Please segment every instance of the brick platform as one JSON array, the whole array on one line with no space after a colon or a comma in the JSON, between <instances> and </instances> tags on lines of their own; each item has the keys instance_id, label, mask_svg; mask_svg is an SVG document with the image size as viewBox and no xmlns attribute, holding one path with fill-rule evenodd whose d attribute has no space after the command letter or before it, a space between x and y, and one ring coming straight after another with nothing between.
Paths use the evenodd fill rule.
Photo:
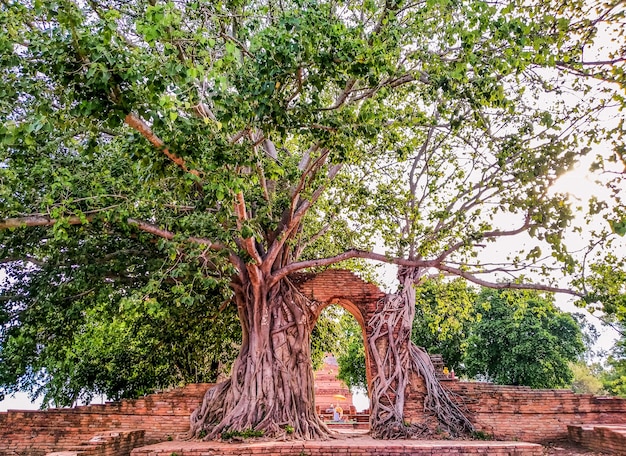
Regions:
<instances>
[{"instance_id":1,"label":"brick platform","mask_svg":"<svg viewBox=\"0 0 626 456\"><path fill-rule=\"evenodd\" d=\"M626 424L587 424L585 425L572 425L568 426L569 436L570 440L582 446L590 449L594 451L600 451L609 453L613 455L626 455Z\"/></svg>"},{"instance_id":2,"label":"brick platform","mask_svg":"<svg viewBox=\"0 0 626 456\"><path fill-rule=\"evenodd\" d=\"M447 456L458 455L519 456L541 456L544 448L537 444L519 442L419 440L407 441L386 441L374 440L368 437L358 437L344 440L333 440L321 442L266 442L244 443L194 442L166 442L134 449L130 456L170 456L174 453L178 456L216 456L221 455L254 456L258 455L287 456L366 456L427 455L432 456L443 455Z\"/></svg>"}]
</instances>

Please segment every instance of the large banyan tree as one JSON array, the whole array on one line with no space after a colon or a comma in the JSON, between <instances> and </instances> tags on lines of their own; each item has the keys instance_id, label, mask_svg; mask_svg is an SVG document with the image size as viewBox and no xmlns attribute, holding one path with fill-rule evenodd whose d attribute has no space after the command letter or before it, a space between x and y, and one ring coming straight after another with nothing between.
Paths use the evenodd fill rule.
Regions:
<instances>
[{"instance_id":1,"label":"large banyan tree","mask_svg":"<svg viewBox=\"0 0 626 456\"><path fill-rule=\"evenodd\" d=\"M91 319L100 312L158 314L169 306L185 309L211 290L223 298L212 309L236 306L243 337L230 377L209 390L192 419L191 436L217 439L222 432L255 429L274 437L323 438L330 432L315 414L309 337L316 319L310 303L289 279L294 272L333 266L352 267L368 260L398 265L399 291L381 303L375 336L389 339L371 386L373 433L380 437L414 436L424 429L403 424L403 401L410 370L422 375L429 391L424 405L454 434L472 427L439 385L425 352L410 343L416 283L431 274L455 275L482 285L568 292L614 312L623 312L624 258L606 249L625 228L624 208L619 195L624 161L624 75L624 6L618 2L434 0L112 0L1 0L0 5L0 154L1 252L6 284L1 303L0 359L8 362L14 346L28 344L34 354L12 373L0 375L5 389L38 388L55 373L48 365L33 371L33 358L56 341L80 337L63 324L63 318ZM607 190L588 205L552 188L560 176L587 159ZM54 308L58 333L49 334L44 323L27 334L16 332L33 309ZM598 217L588 244L583 226Z\"/></svg>"}]
</instances>

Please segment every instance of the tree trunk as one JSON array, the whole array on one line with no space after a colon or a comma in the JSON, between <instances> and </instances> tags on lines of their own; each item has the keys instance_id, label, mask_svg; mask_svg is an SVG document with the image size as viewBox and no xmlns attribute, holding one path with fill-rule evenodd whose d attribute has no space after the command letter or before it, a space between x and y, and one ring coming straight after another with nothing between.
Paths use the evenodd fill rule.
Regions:
<instances>
[{"instance_id":1,"label":"tree trunk","mask_svg":"<svg viewBox=\"0 0 626 456\"><path fill-rule=\"evenodd\" d=\"M190 438L217 439L226 431L261 431L265 437L290 439L326 439L331 432L319 419L315 412L313 375L310 353L310 336L314 320L308 301L288 279L283 279L269 290L263 280L237 286L236 299L243 331L242 346L238 357L234 363L230 379L208 390L201 406L191 415Z\"/></svg>"},{"instance_id":2,"label":"tree trunk","mask_svg":"<svg viewBox=\"0 0 626 456\"><path fill-rule=\"evenodd\" d=\"M456 436L473 431L473 426L443 388L437 378L433 364L425 350L414 345L411 341L412 326L415 313L415 291L413 286L418 277L418 269L401 267L398 274L402 286L398 294L386 296L380 303L376 313L370 322L372 332L368 340L369 349L374 365L374 373L371 386L371 433L373 437L385 439L410 438L423 436L432 432L427 423L419 424L407 424L404 420L404 405L406 389L411 377L411 372L415 372L424 379L426 390L424 405L424 411L436 418L441 428Z\"/></svg>"}]
</instances>

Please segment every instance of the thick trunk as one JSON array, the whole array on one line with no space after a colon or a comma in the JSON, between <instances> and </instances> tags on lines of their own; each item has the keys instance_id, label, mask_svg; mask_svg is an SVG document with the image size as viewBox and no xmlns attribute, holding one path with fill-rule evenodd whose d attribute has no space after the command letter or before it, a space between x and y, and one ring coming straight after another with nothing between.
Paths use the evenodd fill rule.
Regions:
<instances>
[{"instance_id":1,"label":"thick trunk","mask_svg":"<svg viewBox=\"0 0 626 456\"><path fill-rule=\"evenodd\" d=\"M194 438L217 439L225 431L262 431L263 435L274 438L317 439L327 438L330 432L315 414L313 374L310 355L310 337L313 321L308 301L287 279L283 279L269 291L263 282L245 284L236 297L243 329L243 338L241 351L233 366L231 378L207 391L202 406L192 414L190 436Z\"/></svg>"},{"instance_id":2,"label":"thick trunk","mask_svg":"<svg viewBox=\"0 0 626 456\"><path fill-rule=\"evenodd\" d=\"M376 313L369 323L372 331L368 341L370 353L374 363L374 374L371 384L371 433L373 437L386 439L409 438L423 436L432 432L427 423L419 424L407 424L404 419L404 404L407 386L413 371L423 378L426 389L424 411L437 419L439 426L455 436L472 431L473 426L443 388L438 380L431 359L425 351L411 342L411 333L415 310L415 292L413 285L417 278L418 271L413 268L401 268L399 274L402 287L398 294L389 295L380 302Z\"/></svg>"}]
</instances>

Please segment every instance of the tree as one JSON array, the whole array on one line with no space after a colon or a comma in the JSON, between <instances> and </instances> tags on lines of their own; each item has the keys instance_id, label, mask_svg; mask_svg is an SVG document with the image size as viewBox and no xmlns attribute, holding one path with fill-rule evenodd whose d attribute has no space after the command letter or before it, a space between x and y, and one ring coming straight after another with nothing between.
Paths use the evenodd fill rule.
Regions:
<instances>
[{"instance_id":1,"label":"tree","mask_svg":"<svg viewBox=\"0 0 626 456\"><path fill-rule=\"evenodd\" d=\"M621 321L620 328L622 329L621 336L616 342L607 360L608 368L605 372L602 380L605 388L610 394L626 397L626 347L625 324Z\"/></svg>"},{"instance_id":2,"label":"tree","mask_svg":"<svg viewBox=\"0 0 626 456\"><path fill-rule=\"evenodd\" d=\"M568 314L558 311L550 298L528 291L505 291L483 290L479 296L478 303L481 313L481 320L474 324L468 342L465 362L469 375L481 375L499 384L516 385L525 385L534 388L555 388L568 386L574 378L569 363L576 361L584 351L583 335L576 321Z\"/></svg>"},{"instance_id":3,"label":"tree","mask_svg":"<svg viewBox=\"0 0 626 456\"><path fill-rule=\"evenodd\" d=\"M416 288L416 317L413 324L412 340L416 345L425 347L429 353L442 354L446 366L462 375L467 373L467 365L473 366L471 374L494 379L495 375L485 365L487 357L494 366L503 363L504 367L516 362L520 370L526 372L528 365L552 366L555 370L567 365L563 377L574 375L577 383L573 387L579 390L592 388L596 393L602 389L599 372L591 373L590 368L583 361L583 356L591 352L591 347L597 338L597 331L586 320L583 314L565 314L553 306L552 299L529 292L518 292L509 299L500 299L498 307L490 304L494 292L484 288L479 292L458 279L450 281L434 278L425 281ZM339 358L340 376L349 386L365 382L365 362L362 341L351 341L349 330L342 338L348 346L343 348L345 355ZM564 387L568 382L551 383L547 381L543 387ZM548 352L544 350L534 351L533 344L549 345ZM487 339L487 337L507 337L507 341ZM530 385L527 376L517 384ZM508 364L501 360L512 360ZM473 348L468 350L471 343Z\"/></svg>"},{"instance_id":4,"label":"tree","mask_svg":"<svg viewBox=\"0 0 626 456\"><path fill-rule=\"evenodd\" d=\"M189 382L215 382L220 372L226 370L236 355L241 336L236 313L230 308L219 310L227 291L217 289L188 264L174 264L164 277L160 272L168 253L158 251L154 245L118 238L114 235L87 239L65 239L62 249L53 239L37 248L41 262L11 262L2 286L5 297L10 297L13 308L3 308L1 315L0 382L9 393L25 389L43 397L42 405L68 406L78 401L88 402L96 395L104 394L110 399L134 397L162 388ZM130 259L133 263L132 271L126 263ZM181 283L194 283L192 288Z\"/></svg>"},{"instance_id":5,"label":"tree","mask_svg":"<svg viewBox=\"0 0 626 456\"><path fill-rule=\"evenodd\" d=\"M318 370L323 365L324 357L329 353L337 354L341 349L343 343L342 336L343 336L342 325L344 314L342 309L337 306L329 306L323 310L316 322L311 335L311 359L314 370Z\"/></svg>"},{"instance_id":6,"label":"tree","mask_svg":"<svg viewBox=\"0 0 626 456\"><path fill-rule=\"evenodd\" d=\"M424 2L202 1L25 2L5 0L0 4L0 117L0 152L2 255L12 281L13 265L21 265L26 297L4 293L2 347L13 345L11 328L41 302L59 309L56 332L72 339L63 318L86 319L83 303L123 313L128 297L144 312L158 311L178 299L181 304L202 303L202 294L212 289L234 302L242 329L241 347L230 378L211 389L192 418L191 436L217 438L223 431L253 428L272 436L300 438L323 438L329 431L314 413L310 340L315 314L289 277L295 272L366 259L398 264L398 292L385 299L370 324L375 328L367 348L372 354L386 346L389 354L378 359L371 385L373 435L380 437L419 435L424 426L404 426L402 401L411 370L423 376L428 393L425 405L453 434L471 429L471 425L439 385L426 353L410 342L415 303L413 285L434 272L453 275L494 288L539 289L572 293L587 301L613 304L604 279L606 259L593 256L622 232L623 206L617 192L593 203L588 212L613 224L597 230L589 247L568 249L566 236L574 211L566 195L550 193L550 186L598 142L607 142L606 153L595 162L599 171L611 171L611 163L623 159L623 123L603 125L597 121L610 100L623 105L622 11L620 5L556 4L546 0L501 4L441 0ZM485 244L520 235L520 250L492 264L475 259ZM613 49L598 62L587 59L601 27L615 27ZM523 281L522 272L566 275L565 283ZM32 374L30 362L9 382L13 387ZM61 269L54 282L45 282L46 270ZM75 280L74 273L92 268L89 279ZM584 100L565 96L569 91L585 93ZM57 334L37 341L47 348ZM385 254L372 249L378 239L385 247ZM620 174L606 185L618 190ZM110 277L105 272L112 261L117 268ZM503 273L506 282L484 274Z\"/></svg>"},{"instance_id":7,"label":"tree","mask_svg":"<svg viewBox=\"0 0 626 456\"><path fill-rule=\"evenodd\" d=\"M605 390L603 386L602 377L604 373L602 367L598 362L591 365L579 361L570 365L573 376L572 382L570 386L575 393L600 395L605 394Z\"/></svg>"},{"instance_id":8,"label":"tree","mask_svg":"<svg viewBox=\"0 0 626 456\"><path fill-rule=\"evenodd\" d=\"M463 362L470 331L477 317L475 302L478 293L464 281L459 279L452 281L444 281L438 278L425 281L416 290L416 317L413 323L413 331L412 340L416 345L424 347L428 353L436 353L442 355L445 365L459 374L464 374L465 370Z\"/></svg>"},{"instance_id":9,"label":"tree","mask_svg":"<svg viewBox=\"0 0 626 456\"><path fill-rule=\"evenodd\" d=\"M342 380L351 390L355 390L367 391L366 365L365 350L362 329L353 317L344 311L340 323L340 339L341 343L337 353L337 358L339 369L338 378Z\"/></svg>"}]
</instances>

